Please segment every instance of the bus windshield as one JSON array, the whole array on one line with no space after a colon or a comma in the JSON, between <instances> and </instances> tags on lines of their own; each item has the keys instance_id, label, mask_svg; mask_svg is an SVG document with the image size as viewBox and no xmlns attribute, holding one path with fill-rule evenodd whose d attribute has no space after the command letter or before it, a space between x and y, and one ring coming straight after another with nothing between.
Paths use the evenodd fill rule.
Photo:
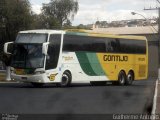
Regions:
<instances>
[{"instance_id":1,"label":"bus windshield","mask_svg":"<svg viewBox=\"0 0 160 120\"><path fill-rule=\"evenodd\" d=\"M43 68L44 64L44 55L42 53L42 44L15 44L13 55L12 62L11 61L11 66L17 68Z\"/></svg>"}]
</instances>

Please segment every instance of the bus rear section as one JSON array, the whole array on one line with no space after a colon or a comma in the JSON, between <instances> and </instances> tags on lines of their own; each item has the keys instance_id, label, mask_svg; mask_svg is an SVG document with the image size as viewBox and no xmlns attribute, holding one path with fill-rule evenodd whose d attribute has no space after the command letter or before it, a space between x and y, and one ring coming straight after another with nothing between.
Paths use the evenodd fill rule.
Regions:
<instances>
[{"instance_id":1,"label":"bus rear section","mask_svg":"<svg viewBox=\"0 0 160 120\"><path fill-rule=\"evenodd\" d=\"M119 84L131 84L133 80L140 80L147 79L148 73L148 48L147 41L144 36L137 39L130 37L131 38L127 38L123 37L125 38L117 38L107 47L114 46L112 50L108 53L100 53L99 52L98 57L101 62L102 66L104 70L108 76L110 80L114 80L117 81L118 79Z\"/></svg>"},{"instance_id":2,"label":"bus rear section","mask_svg":"<svg viewBox=\"0 0 160 120\"><path fill-rule=\"evenodd\" d=\"M72 76L73 80L73 82L89 82L95 84L100 84L98 83L106 84L107 81L109 81L117 83L121 85L131 85L134 80L142 80L147 79L148 73L148 45L147 40L145 37L141 36L121 36L115 35L113 36L101 34L69 33L65 35L64 36L63 51L65 59L67 60L63 63L66 65L67 64L71 66L70 68L73 72Z\"/></svg>"}]
</instances>

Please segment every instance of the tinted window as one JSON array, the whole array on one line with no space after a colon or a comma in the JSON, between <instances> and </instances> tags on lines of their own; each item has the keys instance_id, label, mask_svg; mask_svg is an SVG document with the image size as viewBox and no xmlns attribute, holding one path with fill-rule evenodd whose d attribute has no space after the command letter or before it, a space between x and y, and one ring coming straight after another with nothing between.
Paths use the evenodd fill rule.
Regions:
<instances>
[{"instance_id":1,"label":"tinted window","mask_svg":"<svg viewBox=\"0 0 160 120\"><path fill-rule=\"evenodd\" d=\"M12 67L19 68L40 68L44 67L44 55L42 53L42 45L40 44L15 44L14 49L11 65Z\"/></svg>"},{"instance_id":2,"label":"tinted window","mask_svg":"<svg viewBox=\"0 0 160 120\"><path fill-rule=\"evenodd\" d=\"M66 51L72 51L70 52L79 51L97 52L99 52L104 53L102 52L115 53L134 54L145 54L146 52L146 42L143 40L136 40L126 39L112 38L94 37L87 36L69 35L65 35L64 39L63 50Z\"/></svg>"},{"instance_id":3,"label":"tinted window","mask_svg":"<svg viewBox=\"0 0 160 120\"><path fill-rule=\"evenodd\" d=\"M143 40L135 40L121 39L120 42L120 47L121 45L120 49L121 47L120 52L123 53L130 53L141 54L145 54L146 52L146 42Z\"/></svg>"},{"instance_id":4,"label":"tinted window","mask_svg":"<svg viewBox=\"0 0 160 120\"><path fill-rule=\"evenodd\" d=\"M103 38L98 38L85 36L69 35L65 35L64 38L63 50L66 51L81 51L96 52L104 52L106 51L105 40L104 42Z\"/></svg>"},{"instance_id":5,"label":"tinted window","mask_svg":"<svg viewBox=\"0 0 160 120\"><path fill-rule=\"evenodd\" d=\"M48 47L48 54L46 62L46 70L51 69L53 69L57 67L59 57L60 49L61 39L61 35L59 34L52 34L54 35L50 35L49 43L50 41L50 43Z\"/></svg>"},{"instance_id":6,"label":"tinted window","mask_svg":"<svg viewBox=\"0 0 160 120\"><path fill-rule=\"evenodd\" d=\"M107 47L106 52L113 53L115 53L120 51L120 46L121 48L119 39L115 39L111 38L107 41L106 42L106 49Z\"/></svg>"}]
</instances>

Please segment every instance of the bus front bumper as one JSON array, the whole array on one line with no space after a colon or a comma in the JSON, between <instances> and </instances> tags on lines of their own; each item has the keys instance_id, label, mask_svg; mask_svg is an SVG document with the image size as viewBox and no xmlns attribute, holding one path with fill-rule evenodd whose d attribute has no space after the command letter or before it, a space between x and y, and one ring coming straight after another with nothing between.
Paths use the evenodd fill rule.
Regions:
<instances>
[{"instance_id":1,"label":"bus front bumper","mask_svg":"<svg viewBox=\"0 0 160 120\"><path fill-rule=\"evenodd\" d=\"M23 82L30 82L41 83L45 83L49 82L49 78L47 78L45 74L34 75L28 76L30 75L17 75L12 73L11 75L11 79L16 81Z\"/></svg>"}]
</instances>

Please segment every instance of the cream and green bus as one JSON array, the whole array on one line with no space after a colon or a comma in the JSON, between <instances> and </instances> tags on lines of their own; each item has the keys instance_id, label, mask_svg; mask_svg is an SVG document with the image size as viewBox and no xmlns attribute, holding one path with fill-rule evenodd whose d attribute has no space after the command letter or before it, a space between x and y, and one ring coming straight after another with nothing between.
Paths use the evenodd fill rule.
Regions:
<instances>
[{"instance_id":1,"label":"cream and green bus","mask_svg":"<svg viewBox=\"0 0 160 120\"><path fill-rule=\"evenodd\" d=\"M7 54L11 54L12 58L11 63L11 79L16 81L23 82L29 82L35 85L42 85L45 83L55 83L61 86L68 86L74 83L90 83L94 85L101 83L101 84L105 84L108 82L112 82L117 83L120 85L131 85L134 80L143 80L147 79L148 73L148 45L146 37L142 36L127 36L113 35L90 33L69 31L55 30L31 30L27 31L23 31L19 32L17 37L15 41L11 42L5 43L4 48L4 52ZM11 45L13 48L12 50L8 50Z\"/></svg>"}]
</instances>

